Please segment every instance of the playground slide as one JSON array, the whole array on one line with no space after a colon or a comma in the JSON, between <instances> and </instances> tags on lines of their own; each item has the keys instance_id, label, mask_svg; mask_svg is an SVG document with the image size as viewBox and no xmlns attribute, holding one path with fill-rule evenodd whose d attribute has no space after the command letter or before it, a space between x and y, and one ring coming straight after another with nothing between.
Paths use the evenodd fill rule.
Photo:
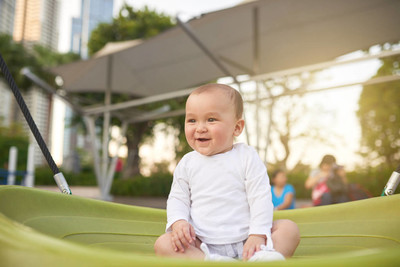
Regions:
<instances>
[{"instance_id":1,"label":"playground slide","mask_svg":"<svg viewBox=\"0 0 400 267\"><path fill-rule=\"evenodd\" d=\"M296 222L299 226L301 233L301 241L294 257L283 262L257 263L238 262L234 263L208 262L188 260L167 259L154 256L153 243L164 231L167 213L163 210L116 204L18 186L0 186L0 266L162 266L230 266L234 265L283 266L398 266L400 262L400 195L381 197L335 205L287 211L274 212L274 219L288 218Z\"/></svg>"}]
</instances>

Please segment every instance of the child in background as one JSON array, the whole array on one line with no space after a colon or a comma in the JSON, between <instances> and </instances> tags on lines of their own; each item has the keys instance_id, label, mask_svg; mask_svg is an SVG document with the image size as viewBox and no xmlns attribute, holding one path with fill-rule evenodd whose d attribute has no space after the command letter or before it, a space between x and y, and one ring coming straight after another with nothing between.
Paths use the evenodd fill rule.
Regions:
<instances>
[{"instance_id":1,"label":"child in background","mask_svg":"<svg viewBox=\"0 0 400 267\"><path fill-rule=\"evenodd\" d=\"M292 256L299 242L299 231L297 225L289 220L273 221L273 208L269 181L266 168L254 149L244 144L233 144L234 138L240 135L244 127L243 112L243 100L236 90L226 85L218 84L209 84L200 87L193 91L186 102L185 135L189 144L194 150L183 157L174 171L174 178L167 204L167 220L166 233L159 237L154 246L156 255L170 257L222 261L240 259L254 261L282 260L286 257Z\"/></svg>"},{"instance_id":2,"label":"child in background","mask_svg":"<svg viewBox=\"0 0 400 267\"><path fill-rule=\"evenodd\" d=\"M276 170L272 175L271 181L273 185L271 188L272 198L273 205L275 210L291 209L295 209L295 190L291 184L287 184L287 178L286 173L282 170Z\"/></svg>"}]
</instances>

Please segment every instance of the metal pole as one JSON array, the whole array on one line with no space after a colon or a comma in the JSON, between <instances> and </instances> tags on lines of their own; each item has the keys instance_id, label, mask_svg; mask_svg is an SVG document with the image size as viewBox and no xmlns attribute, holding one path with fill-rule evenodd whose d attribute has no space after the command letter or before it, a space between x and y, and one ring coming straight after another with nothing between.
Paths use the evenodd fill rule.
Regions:
<instances>
[{"instance_id":1,"label":"metal pole","mask_svg":"<svg viewBox=\"0 0 400 267\"><path fill-rule=\"evenodd\" d=\"M266 143L264 153L264 160L266 163L267 159L267 155L270 142L271 134L271 130L273 122L273 109L275 102L273 98L269 108L269 122L267 130L266 139Z\"/></svg>"},{"instance_id":2,"label":"metal pole","mask_svg":"<svg viewBox=\"0 0 400 267\"><path fill-rule=\"evenodd\" d=\"M260 73L259 72L259 33L258 12L258 8L254 6L253 13L253 72L256 74ZM256 82L256 103L255 101L256 107L255 113L256 131L256 148L258 153L260 153L260 134L261 130L260 127L260 120L259 116L260 110L259 91L259 84L257 80Z\"/></svg>"},{"instance_id":3,"label":"metal pole","mask_svg":"<svg viewBox=\"0 0 400 267\"><path fill-rule=\"evenodd\" d=\"M100 189L103 187L103 182L101 176L101 165L99 155L99 149L97 145L97 140L95 130L95 121L93 117L85 116L84 117L84 121L86 126L89 133L91 144L91 148L93 159L93 163L97 182Z\"/></svg>"},{"instance_id":4,"label":"metal pole","mask_svg":"<svg viewBox=\"0 0 400 267\"><path fill-rule=\"evenodd\" d=\"M15 178L17 157L18 152L16 147L14 146L12 146L9 151L9 155L8 170L8 175L7 184L10 185L14 185L15 183Z\"/></svg>"},{"instance_id":5,"label":"metal pole","mask_svg":"<svg viewBox=\"0 0 400 267\"><path fill-rule=\"evenodd\" d=\"M128 122L124 121L122 124L121 131L120 135L117 141L116 155L113 158L110 164L110 166L108 170L107 177L105 184L105 193L108 199L111 199L111 196L109 194L111 189L112 183L114 177L116 165L118 160L118 153L119 149L122 144L123 138L125 137L128 126Z\"/></svg>"},{"instance_id":6,"label":"metal pole","mask_svg":"<svg viewBox=\"0 0 400 267\"><path fill-rule=\"evenodd\" d=\"M106 198L106 185L108 169L109 162L108 157L109 134L110 122L110 111L105 111L103 119L103 126L102 149L102 166L101 170L102 186L101 190L103 198ZM112 67L113 55L108 56L107 73L107 87L105 93L105 107L109 107L111 103L111 97L112 75Z\"/></svg>"},{"instance_id":7,"label":"metal pole","mask_svg":"<svg viewBox=\"0 0 400 267\"><path fill-rule=\"evenodd\" d=\"M25 176L25 186L29 187L33 187L34 185L34 145L32 144L30 144L28 148L28 152L27 167L27 172Z\"/></svg>"}]
</instances>

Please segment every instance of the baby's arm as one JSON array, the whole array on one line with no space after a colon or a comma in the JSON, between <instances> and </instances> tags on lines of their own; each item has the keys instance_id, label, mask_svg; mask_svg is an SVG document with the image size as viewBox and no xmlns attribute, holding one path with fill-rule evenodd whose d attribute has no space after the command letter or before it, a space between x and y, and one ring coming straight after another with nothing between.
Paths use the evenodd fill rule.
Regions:
<instances>
[{"instance_id":1,"label":"baby's arm","mask_svg":"<svg viewBox=\"0 0 400 267\"><path fill-rule=\"evenodd\" d=\"M249 235L249 237L245 243L243 248L243 252L242 257L244 261L246 261L251 258L254 254L256 252L260 251L261 249L261 245L265 245L266 243L266 236L264 235Z\"/></svg>"},{"instance_id":2,"label":"baby's arm","mask_svg":"<svg viewBox=\"0 0 400 267\"><path fill-rule=\"evenodd\" d=\"M188 183L186 179L187 177L184 166L182 167L183 160L181 160L174 172L174 176L167 204L167 232L171 232L171 236L172 248L177 252L184 252L186 247L195 242L196 237L194 229L192 225L188 223L190 211L190 192Z\"/></svg>"},{"instance_id":3,"label":"baby's arm","mask_svg":"<svg viewBox=\"0 0 400 267\"><path fill-rule=\"evenodd\" d=\"M193 226L186 221L184 220L179 220L174 223L173 223L171 227L172 229L172 239L171 237L172 244L174 251L179 252L177 251L184 252L186 246L187 248L196 241L196 235Z\"/></svg>"},{"instance_id":4,"label":"baby's arm","mask_svg":"<svg viewBox=\"0 0 400 267\"><path fill-rule=\"evenodd\" d=\"M256 151L254 149L251 155L247 158L246 165L246 178L245 183L246 189L246 193L250 210L250 218L249 237L245 244L243 251L243 259L245 260L253 256L255 252L259 251L261 245L266 245L269 249L273 248L271 236L271 232L273 216L273 206L271 196L271 191L266 167L259 157Z\"/></svg>"}]
</instances>

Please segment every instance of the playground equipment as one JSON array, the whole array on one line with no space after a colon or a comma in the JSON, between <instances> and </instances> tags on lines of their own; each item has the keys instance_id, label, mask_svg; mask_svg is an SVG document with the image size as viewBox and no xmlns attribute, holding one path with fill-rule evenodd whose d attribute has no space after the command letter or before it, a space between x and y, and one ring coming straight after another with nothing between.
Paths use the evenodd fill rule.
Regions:
<instances>
[{"instance_id":1,"label":"playground equipment","mask_svg":"<svg viewBox=\"0 0 400 267\"><path fill-rule=\"evenodd\" d=\"M247 262L226 263L195 261L159 258L155 257L152 249L155 239L164 232L166 217L165 211L161 210L122 205L64 195L72 194L64 177L55 164L32 118L4 61L0 55L0 66L42 151L52 170L57 184L63 195L26 187L8 186L0 186L0 266L9 266L188 266L245 265L252 264ZM257 263L262 266L397 266L400 260L400 214L398 210L400 195L393 195L399 176L395 174L388 185L385 192L388 196L328 206L288 211L274 212L275 219L291 219L299 225L301 236L301 242L293 258L283 262Z\"/></svg>"},{"instance_id":2,"label":"playground equipment","mask_svg":"<svg viewBox=\"0 0 400 267\"><path fill-rule=\"evenodd\" d=\"M9 186L0 186L0 266L6 266L125 266L218 266L240 266L252 264L243 262L231 263L170 259L155 257L153 247L156 238L164 232L166 220L165 210L138 207L118 204L72 196L27 187ZM297 223L300 229L301 241L293 257L283 262L258 263L260 266L397 266L400 261L400 215L398 211L400 194L333 205L275 212L274 219L290 219Z\"/></svg>"}]
</instances>

